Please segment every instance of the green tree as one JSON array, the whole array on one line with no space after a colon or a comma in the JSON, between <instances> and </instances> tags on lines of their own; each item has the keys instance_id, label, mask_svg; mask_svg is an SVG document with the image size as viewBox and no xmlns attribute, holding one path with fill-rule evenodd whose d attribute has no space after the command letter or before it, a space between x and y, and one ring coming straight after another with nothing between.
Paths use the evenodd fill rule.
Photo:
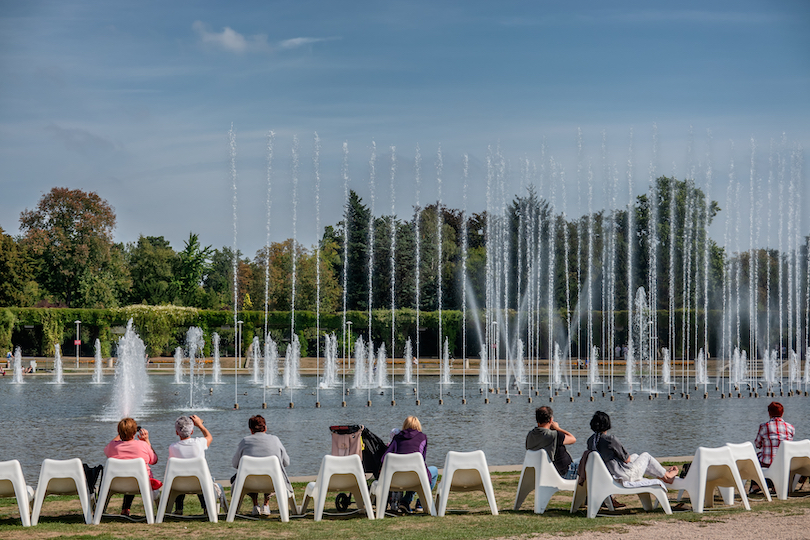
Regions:
<instances>
[{"instance_id":1,"label":"green tree","mask_svg":"<svg viewBox=\"0 0 810 540\"><path fill-rule=\"evenodd\" d=\"M127 251L127 257L129 270L133 283L130 296L130 302L136 304L162 305L171 303L173 299L171 285L174 279L174 268L177 255L168 242L163 236L140 236L136 244L129 244Z\"/></svg>"},{"instance_id":2,"label":"green tree","mask_svg":"<svg viewBox=\"0 0 810 540\"><path fill-rule=\"evenodd\" d=\"M116 218L113 208L96 193L56 187L42 197L35 210L24 210L19 217L24 242L37 261L38 282L59 300L71 307L94 307L100 304L110 307L127 293L123 288L126 281L118 274L125 269L113 261L113 244L112 239ZM96 295L96 288L103 284L105 290Z\"/></svg>"},{"instance_id":3,"label":"green tree","mask_svg":"<svg viewBox=\"0 0 810 540\"><path fill-rule=\"evenodd\" d=\"M33 272L33 266L25 248L9 235L8 236L0 226L0 277L0 307L28 307L37 299L38 291Z\"/></svg>"},{"instance_id":4,"label":"green tree","mask_svg":"<svg viewBox=\"0 0 810 540\"><path fill-rule=\"evenodd\" d=\"M190 233L183 250L178 253L175 266L172 285L176 299L186 306L196 306L204 293L202 286L205 277L209 269L209 261L212 254L212 246L202 247L197 234Z\"/></svg>"}]
</instances>

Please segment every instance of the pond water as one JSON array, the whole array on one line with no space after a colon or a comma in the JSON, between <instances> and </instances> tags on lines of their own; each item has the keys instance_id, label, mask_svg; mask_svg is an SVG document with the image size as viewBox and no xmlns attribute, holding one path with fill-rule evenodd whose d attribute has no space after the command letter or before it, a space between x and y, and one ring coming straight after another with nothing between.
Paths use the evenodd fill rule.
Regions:
<instances>
[{"instance_id":1,"label":"pond water","mask_svg":"<svg viewBox=\"0 0 810 540\"><path fill-rule=\"evenodd\" d=\"M645 394L637 394L634 401L617 392L614 402L598 393L592 403L584 392L572 402L563 394L550 404L546 388L529 404L527 395L512 395L508 404L504 394L489 394L489 405L473 383L466 386L467 404L463 406L461 376L442 390L443 405L439 405L440 390L437 377L420 378L420 406L416 406L412 386L396 385L396 407L390 404L391 389L370 391L372 406L367 408L368 390L354 390L346 397L347 407L341 408L341 389L320 390L321 408L315 408L315 377L302 377L306 389L294 390L295 408L289 409L290 391L266 390L267 410L261 408L264 390L240 377L238 386L240 410L233 410L234 396L233 376L223 376L223 385L210 386L214 392L194 399L201 405L190 412L188 385L175 384L171 375L150 375L150 392L136 420L149 430L151 441L161 461L154 468L156 478L162 478L169 443L176 441L173 422L181 414L197 413L215 438L206 456L213 476L223 481L232 475L231 459L238 441L249 433L246 422L251 415L262 414L267 420L269 431L280 437L291 457L290 476L317 474L322 456L331 450L330 424L361 423L387 442L389 432L411 414L418 416L429 439L428 464L442 466L447 451L484 450L490 465L511 465L523 463L525 435L535 425L534 409L541 405L552 405L558 423L578 438L570 453L577 458L591 432L588 425L593 412L600 409L611 415L614 433L630 452L648 451L655 456L692 455L698 446L718 446L728 442L754 441L759 423L767 420L768 397L720 399L720 393L710 386L708 400L696 391L688 400L675 393L670 401L664 394L650 401ZM92 376L67 376L64 385L52 384L52 377L27 377L23 384L13 384L8 376L0 381L0 459L19 459L28 482L35 486L43 458L66 459L76 457L91 465L105 462L103 448L116 434L117 417L112 416L113 384L92 384ZM786 395L778 399L785 405L785 420L796 425L796 439L808 438L809 398Z\"/></svg>"}]
</instances>

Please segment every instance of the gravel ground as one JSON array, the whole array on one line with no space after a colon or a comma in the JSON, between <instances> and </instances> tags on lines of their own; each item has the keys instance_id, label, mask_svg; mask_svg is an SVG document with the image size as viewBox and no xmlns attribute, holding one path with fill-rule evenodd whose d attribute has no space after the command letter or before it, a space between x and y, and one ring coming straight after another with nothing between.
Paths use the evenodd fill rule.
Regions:
<instances>
[{"instance_id":1,"label":"gravel ground","mask_svg":"<svg viewBox=\"0 0 810 540\"><path fill-rule=\"evenodd\" d=\"M651 538L658 540L679 539L702 540L741 540L745 539L776 540L810 539L810 510L797 508L795 512L785 514L779 513L743 513L730 516L714 516L706 512L702 521L692 522L676 520L646 523L638 526L629 526L621 525L607 531L596 531L579 534L573 538L601 540L608 538L619 538L623 540L645 540ZM531 540L562 538L554 535L529 536ZM605 526L610 518L598 518L600 526Z\"/></svg>"}]
</instances>

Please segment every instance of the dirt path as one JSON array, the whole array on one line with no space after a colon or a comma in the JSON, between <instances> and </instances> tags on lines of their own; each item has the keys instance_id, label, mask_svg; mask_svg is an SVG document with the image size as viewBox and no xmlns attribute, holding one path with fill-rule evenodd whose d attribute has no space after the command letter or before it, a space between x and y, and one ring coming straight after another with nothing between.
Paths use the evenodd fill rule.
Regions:
<instances>
[{"instance_id":1,"label":"dirt path","mask_svg":"<svg viewBox=\"0 0 810 540\"><path fill-rule=\"evenodd\" d=\"M783 540L810 539L810 509L797 508L793 513L745 513L721 516L714 516L708 511L701 520L693 522L679 520L651 521L635 526L618 525L607 530L585 532L574 536L579 540L602 540L608 538L619 538L623 540L644 540L652 538L658 540L679 539L702 540L741 540L746 539L769 540ZM546 534L528 537L533 540L560 538L560 536ZM609 517L597 518L597 524L600 528L609 526ZM524 537L520 540L528 540Z\"/></svg>"}]
</instances>

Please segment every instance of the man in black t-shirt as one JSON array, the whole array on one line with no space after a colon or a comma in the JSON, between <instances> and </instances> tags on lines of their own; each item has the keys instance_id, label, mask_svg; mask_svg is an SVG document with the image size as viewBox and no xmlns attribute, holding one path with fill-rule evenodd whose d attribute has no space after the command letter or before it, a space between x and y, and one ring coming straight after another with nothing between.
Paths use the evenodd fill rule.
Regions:
<instances>
[{"instance_id":1,"label":"man in black t-shirt","mask_svg":"<svg viewBox=\"0 0 810 540\"><path fill-rule=\"evenodd\" d=\"M573 459L563 446L574 444L577 440L571 433L561 428L553 418L553 410L547 406L543 406L536 409L536 418L537 426L528 433L526 440L526 450L536 450L545 449L561 477L565 478Z\"/></svg>"}]
</instances>

